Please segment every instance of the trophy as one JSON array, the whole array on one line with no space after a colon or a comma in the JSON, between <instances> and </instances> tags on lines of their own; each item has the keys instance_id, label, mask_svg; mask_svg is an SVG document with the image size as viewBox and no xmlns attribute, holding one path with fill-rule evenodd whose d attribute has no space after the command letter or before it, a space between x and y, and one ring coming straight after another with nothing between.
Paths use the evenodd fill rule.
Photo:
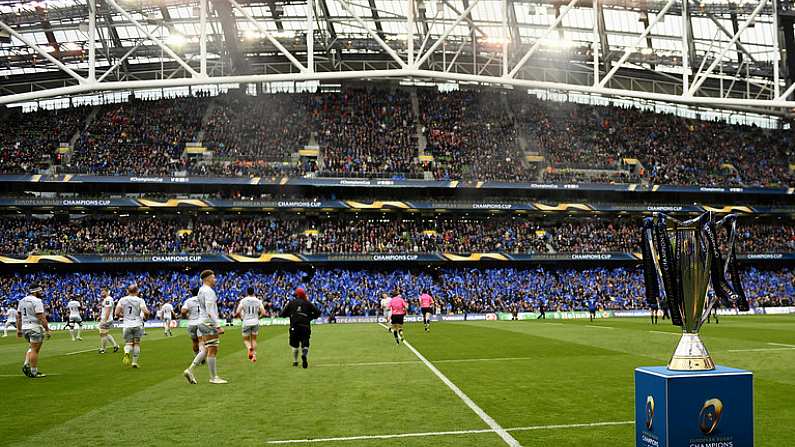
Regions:
<instances>
[{"instance_id":1,"label":"trophy","mask_svg":"<svg viewBox=\"0 0 795 447\"><path fill-rule=\"evenodd\" d=\"M699 336L699 330L719 300L725 307L735 304L740 311L747 311L749 306L742 287L737 266L735 249L736 229L736 215L728 215L718 222L714 220L712 213L705 213L691 220L681 221L662 213L654 213L653 217L646 217L643 222L642 250L647 303L654 308L666 306L669 311L673 325L682 327L683 334L668 365L668 369L694 371L715 369L715 364ZM728 255L724 261L718 241L718 233L724 229L727 234ZM714 293L708 298L710 286Z\"/></svg>"}]
</instances>

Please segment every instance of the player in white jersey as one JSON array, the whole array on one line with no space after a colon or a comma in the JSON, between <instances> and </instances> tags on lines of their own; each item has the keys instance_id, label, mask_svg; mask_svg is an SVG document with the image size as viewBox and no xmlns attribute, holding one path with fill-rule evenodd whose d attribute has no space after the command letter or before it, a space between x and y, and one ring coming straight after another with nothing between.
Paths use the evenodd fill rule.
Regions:
<instances>
[{"instance_id":1,"label":"player in white jersey","mask_svg":"<svg viewBox=\"0 0 795 447\"><path fill-rule=\"evenodd\" d=\"M82 341L81 335L82 323L81 310L82 306L80 302L75 300L70 300L67 304L67 308L69 312L69 316L67 325L73 341L79 340Z\"/></svg>"},{"instance_id":2,"label":"player in white jersey","mask_svg":"<svg viewBox=\"0 0 795 447\"><path fill-rule=\"evenodd\" d=\"M261 300L254 296L254 288L248 286L247 294L238 304L235 316L242 320L242 335L244 344L247 348L249 361L256 362L256 354L257 338L259 326L259 318L266 316L265 308Z\"/></svg>"},{"instance_id":3,"label":"player in white jersey","mask_svg":"<svg viewBox=\"0 0 795 447\"><path fill-rule=\"evenodd\" d=\"M391 332L391 327L390 323L391 317L391 310L390 305L391 297L386 293L382 293L382 298L380 303L387 328L388 331Z\"/></svg>"},{"instance_id":4,"label":"player in white jersey","mask_svg":"<svg viewBox=\"0 0 795 447\"><path fill-rule=\"evenodd\" d=\"M123 319L123 334L125 342L123 361L123 365L135 368L139 367L138 360L140 353L140 345L143 334L144 319L148 318L150 314L143 299L138 296L139 290L137 284L131 284L127 289L128 295L120 299L116 306L115 313L116 317Z\"/></svg>"},{"instance_id":5,"label":"player in white jersey","mask_svg":"<svg viewBox=\"0 0 795 447\"><path fill-rule=\"evenodd\" d=\"M99 353L103 355L106 351L106 347L110 344L113 346L113 353L118 352L119 347L113 336L109 332L110 329L113 323L114 305L114 301L110 294L109 289L103 287L101 290L101 295L99 325L100 344Z\"/></svg>"},{"instance_id":6,"label":"player in white jersey","mask_svg":"<svg viewBox=\"0 0 795 447\"><path fill-rule=\"evenodd\" d=\"M203 270L200 275L202 283L197 295L200 312L199 317L198 334L206 349L198 353L189 367L182 373L191 385L198 383L193 373L193 369L206 359L210 375L209 383L218 384L224 384L229 382L217 376L216 362L219 340L219 335L224 333L217 307L217 297L213 289L216 283L216 278L212 270Z\"/></svg>"},{"instance_id":7,"label":"player in white jersey","mask_svg":"<svg viewBox=\"0 0 795 447\"><path fill-rule=\"evenodd\" d=\"M192 297L185 300L181 308L181 317L188 319L187 331L192 341L194 355L200 354L198 353L204 350L204 346L199 339L198 328L200 312L198 300L198 288L195 288L192 292ZM205 353L203 358L207 358Z\"/></svg>"},{"instance_id":8,"label":"player in white jersey","mask_svg":"<svg viewBox=\"0 0 795 447\"><path fill-rule=\"evenodd\" d=\"M168 336L172 336L171 326L174 315L173 305L167 302L162 304L160 309L161 317L164 323L164 335Z\"/></svg>"},{"instance_id":9,"label":"player in white jersey","mask_svg":"<svg viewBox=\"0 0 795 447\"><path fill-rule=\"evenodd\" d=\"M6 320L4 324L3 333L2 337L7 337L8 328L11 327L17 328L17 309L10 306L5 311Z\"/></svg>"},{"instance_id":10,"label":"player in white jersey","mask_svg":"<svg viewBox=\"0 0 795 447\"><path fill-rule=\"evenodd\" d=\"M46 317L44 314L44 307L41 299L42 291L42 287L34 287L30 290L30 294L19 301L18 305L17 320L17 337L24 337L29 343L29 347L26 353L22 371L27 377L34 378L42 378L46 375L38 371L38 360L40 349L45 337L50 339L50 331Z\"/></svg>"}]
</instances>

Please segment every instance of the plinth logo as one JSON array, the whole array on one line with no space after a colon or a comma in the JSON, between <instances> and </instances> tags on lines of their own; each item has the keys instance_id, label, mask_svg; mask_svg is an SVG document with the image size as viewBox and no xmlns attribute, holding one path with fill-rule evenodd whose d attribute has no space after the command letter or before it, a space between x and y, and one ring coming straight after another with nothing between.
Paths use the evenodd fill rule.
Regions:
<instances>
[{"instance_id":1,"label":"plinth logo","mask_svg":"<svg viewBox=\"0 0 795 447\"><path fill-rule=\"evenodd\" d=\"M653 424L654 410L655 404L654 399L652 395L648 395L646 400L645 411L646 418L645 425L648 430L653 431Z\"/></svg>"},{"instance_id":2,"label":"plinth logo","mask_svg":"<svg viewBox=\"0 0 795 447\"><path fill-rule=\"evenodd\" d=\"M699 414L699 427L704 435L711 435L717 427L723 410L723 404L721 400L717 398L711 398L704 403Z\"/></svg>"}]
</instances>

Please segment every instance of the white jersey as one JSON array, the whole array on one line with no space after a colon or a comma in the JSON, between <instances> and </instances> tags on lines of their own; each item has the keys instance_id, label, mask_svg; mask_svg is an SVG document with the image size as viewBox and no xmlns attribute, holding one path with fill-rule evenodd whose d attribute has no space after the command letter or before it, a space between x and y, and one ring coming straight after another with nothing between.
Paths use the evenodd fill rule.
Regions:
<instances>
[{"instance_id":1,"label":"white jersey","mask_svg":"<svg viewBox=\"0 0 795 447\"><path fill-rule=\"evenodd\" d=\"M198 297L194 296L186 300L182 305L182 309L186 314L188 318L188 326L197 326L200 321L200 310L199 306Z\"/></svg>"},{"instance_id":2,"label":"white jersey","mask_svg":"<svg viewBox=\"0 0 795 447\"><path fill-rule=\"evenodd\" d=\"M13 308L8 308L6 312L6 321L9 322L16 322L17 314L17 310Z\"/></svg>"},{"instance_id":3,"label":"white jersey","mask_svg":"<svg viewBox=\"0 0 795 447\"><path fill-rule=\"evenodd\" d=\"M171 320L173 317L173 306L169 303L164 303L161 307L161 314L163 319L166 320Z\"/></svg>"},{"instance_id":4,"label":"white jersey","mask_svg":"<svg viewBox=\"0 0 795 447\"><path fill-rule=\"evenodd\" d=\"M114 301L111 296L107 296L102 299L101 305L100 322L107 323L113 321Z\"/></svg>"},{"instance_id":5,"label":"white jersey","mask_svg":"<svg viewBox=\"0 0 795 447\"><path fill-rule=\"evenodd\" d=\"M213 289L203 284L200 288L197 296L200 310L200 323L210 326L216 327L219 326L219 316L217 306L217 297Z\"/></svg>"},{"instance_id":6,"label":"white jersey","mask_svg":"<svg viewBox=\"0 0 795 447\"><path fill-rule=\"evenodd\" d=\"M239 302L238 309L244 326L251 326L259 323L260 310L263 306L262 301L254 296L246 296Z\"/></svg>"},{"instance_id":7,"label":"white jersey","mask_svg":"<svg viewBox=\"0 0 795 447\"><path fill-rule=\"evenodd\" d=\"M39 329L43 329L43 328L36 314L44 314L44 309L42 300L32 295L28 295L19 301L18 306L18 311L21 315L22 325L21 330Z\"/></svg>"},{"instance_id":8,"label":"white jersey","mask_svg":"<svg viewBox=\"0 0 795 447\"><path fill-rule=\"evenodd\" d=\"M382 299L380 303L385 314L390 308L390 305L391 299L392 298L386 297Z\"/></svg>"},{"instance_id":9,"label":"white jersey","mask_svg":"<svg viewBox=\"0 0 795 447\"><path fill-rule=\"evenodd\" d=\"M69 317L72 318L80 318L80 310L81 306L79 302L74 300L72 300L67 303L67 308L69 311Z\"/></svg>"},{"instance_id":10,"label":"white jersey","mask_svg":"<svg viewBox=\"0 0 795 447\"><path fill-rule=\"evenodd\" d=\"M118 301L117 308L122 308L123 322L123 327L126 328L143 327L143 310L147 307L144 301L141 297L127 295Z\"/></svg>"}]
</instances>

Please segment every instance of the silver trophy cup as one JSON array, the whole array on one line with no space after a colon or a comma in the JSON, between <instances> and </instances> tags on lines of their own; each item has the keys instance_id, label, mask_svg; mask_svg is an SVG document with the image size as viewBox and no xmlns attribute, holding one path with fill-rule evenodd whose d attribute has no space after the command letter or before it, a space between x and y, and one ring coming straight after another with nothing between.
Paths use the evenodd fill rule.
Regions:
<instances>
[{"instance_id":1,"label":"silver trophy cup","mask_svg":"<svg viewBox=\"0 0 795 447\"><path fill-rule=\"evenodd\" d=\"M711 370L715 368L715 364L699 335L699 331L717 302L722 299L727 303L740 303L739 308L747 308L747 302L742 291L735 265L734 244L736 231L734 215L717 222L713 221L712 214L708 213L687 221L680 221L664 214L658 213L644 222L643 249L646 279L647 299L656 308L658 304L666 305L670 311L672 322L682 327L682 336L667 368L673 370ZM729 234L730 255L725 265L718 249L717 228L726 227ZM736 282L733 288L725 278L730 266ZM715 293L708 297L710 285Z\"/></svg>"}]
</instances>

